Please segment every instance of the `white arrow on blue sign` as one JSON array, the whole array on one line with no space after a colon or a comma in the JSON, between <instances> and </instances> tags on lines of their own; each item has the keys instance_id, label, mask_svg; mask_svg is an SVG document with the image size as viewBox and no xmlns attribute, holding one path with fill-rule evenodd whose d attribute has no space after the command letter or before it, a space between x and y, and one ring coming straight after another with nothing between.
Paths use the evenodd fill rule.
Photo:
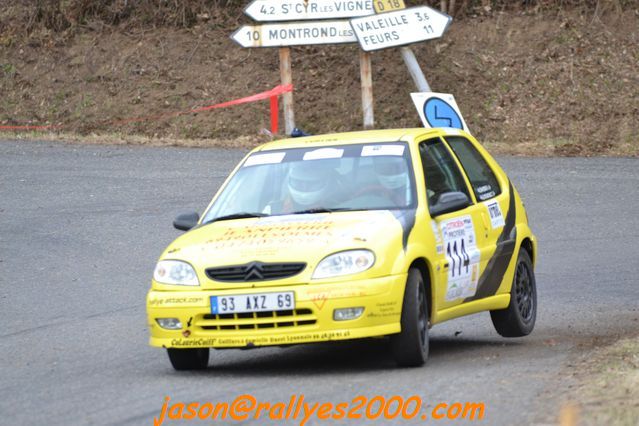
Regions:
<instances>
[{"instance_id":1,"label":"white arrow on blue sign","mask_svg":"<svg viewBox=\"0 0 639 426\"><path fill-rule=\"evenodd\" d=\"M399 46L441 37L444 33L453 19L449 16L425 5L401 10L369 16L351 19L350 22L361 47L365 51L370 51Z\"/></svg>"},{"instance_id":2,"label":"white arrow on blue sign","mask_svg":"<svg viewBox=\"0 0 639 426\"><path fill-rule=\"evenodd\" d=\"M246 14L256 21L280 21L303 20L315 20L341 18L347 18L371 15L375 13L373 6L372 0L293 0L287 1L265 0L254 0L243 10Z\"/></svg>"},{"instance_id":3,"label":"white arrow on blue sign","mask_svg":"<svg viewBox=\"0 0 639 426\"><path fill-rule=\"evenodd\" d=\"M304 45L352 43L358 42L347 19L346 20L307 22L265 24L252 26L248 25L241 27L230 36L233 40L243 47L279 47Z\"/></svg>"}]
</instances>

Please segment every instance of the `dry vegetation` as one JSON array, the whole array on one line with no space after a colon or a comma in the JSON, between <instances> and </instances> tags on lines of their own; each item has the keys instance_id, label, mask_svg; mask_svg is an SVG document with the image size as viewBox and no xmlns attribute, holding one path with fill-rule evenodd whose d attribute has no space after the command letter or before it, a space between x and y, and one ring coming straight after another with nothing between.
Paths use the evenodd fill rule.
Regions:
<instances>
[{"instance_id":1,"label":"dry vegetation","mask_svg":"<svg viewBox=\"0 0 639 426\"><path fill-rule=\"evenodd\" d=\"M247 1L219 0L66 0L31 0L19 2L2 1L0 17L0 125L55 123L64 125L63 132L104 135L132 143L163 143L167 140L204 139L228 141L241 136L258 142L260 129L268 126L268 106L265 102L176 118L114 126L107 123L124 118L163 114L241 97L266 90L278 84L278 57L275 49L243 50L229 40L229 34L240 25L251 21L241 13ZM639 0L561 1L529 1L447 0L445 5L456 20L444 38L415 46L415 51L434 90L454 93L472 131L498 152L574 155L638 155L639 146ZM292 48L297 125L313 133L356 129L361 127L357 46L322 46ZM382 128L420 125L408 94L415 89L397 51L391 50L373 54L376 126Z\"/></svg>"},{"instance_id":2,"label":"dry vegetation","mask_svg":"<svg viewBox=\"0 0 639 426\"><path fill-rule=\"evenodd\" d=\"M569 380L572 384L559 399L564 406L571 408L575 422L561 424L577 424L585 426L596 426L600 425L617 426L636 426L639 418L639 337L622 339L612 344L588 352L580 357L571 368L572 374Z\"/></svg>"}]
</instances>

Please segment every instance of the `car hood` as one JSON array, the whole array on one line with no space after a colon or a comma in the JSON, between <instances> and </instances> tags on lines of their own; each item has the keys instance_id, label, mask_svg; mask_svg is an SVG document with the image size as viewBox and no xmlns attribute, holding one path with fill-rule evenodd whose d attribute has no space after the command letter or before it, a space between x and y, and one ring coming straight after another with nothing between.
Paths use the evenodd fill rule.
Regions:
<instances>
[{"instance_id":1,"label":"car hood","mask_svg":"<svg viewBox=\"0 0 639 426\"><path fill-rule=\"evenodd\" d=\"M387 262L393 262L399 253L403 252L402 247L407 237L407 222L412 225L410 211L383 211L361 211L279 216L220 221L198 227L177 238L162 255L162 259L174 259L188 261L196 270L201 282L212 281L205 275L205 269L214 267L242 265L252 262L274 263L303 262L308 265L303 272L295 277L284 280L292 284L310 280L310 276L316 265L326 256L343 250L364 248L372 250L376 256L375 269L391 270ZM251 282L251 288L260 285ZM278 280L277 285L286 284Z\"/></svg>"}]
</instances>

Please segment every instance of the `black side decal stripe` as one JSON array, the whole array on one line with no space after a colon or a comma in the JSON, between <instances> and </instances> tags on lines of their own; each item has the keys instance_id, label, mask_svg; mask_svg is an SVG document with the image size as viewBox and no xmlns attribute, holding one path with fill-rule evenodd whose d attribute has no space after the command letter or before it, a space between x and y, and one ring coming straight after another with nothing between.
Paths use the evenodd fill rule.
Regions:
<instances>
[{"instance_id":1,"label":"black side decal stripe","mask_svg":"<svg viewBox=\"0 0 639 426\"><path fill-rule=\"evenodd\" d=\"M391 210L392 213L399 222L402 227L403 231L403 236L402 240L404 252L405 250L406 252L408 239L411 232L413 228L415 223L416 209L408 209L404 210Z\"/></svg>"},{"instance_id":2,"label":"black side decal stripe","mask_svg":"<svg viewBox=\"0 0 639 426\"><path fill-rule=\"evenodd\" d=\"M467 302L495 295L503 280L506 271L510 263L514 253L517 238L516 219L516 209L513 185L509 181L509 202L508 211L505 220L505 224L496 244L496 249L493 255L489 261L486 268L479 279L476 294L473 296L465 299L464 302Z\"/></svg>"}]
</instances>

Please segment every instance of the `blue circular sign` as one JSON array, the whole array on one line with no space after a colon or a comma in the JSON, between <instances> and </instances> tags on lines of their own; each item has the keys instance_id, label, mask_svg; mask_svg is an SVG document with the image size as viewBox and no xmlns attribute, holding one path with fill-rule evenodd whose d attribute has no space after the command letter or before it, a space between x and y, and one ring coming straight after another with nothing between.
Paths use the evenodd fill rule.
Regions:
<instances>
[{"instance_id":1,"label":"blue circular sign","mask_svg":"<svg viewBox=\"0 0 639 426\"><path fill-rule=\"evenodd\" d=\"M434 128L439 127L444 127L462 129L463 131L463 123L461 117L451 105L439 98L434 97L427 100L424 105L424 113L426 120L430 126Z\"/></svg>"}]
</instances>

